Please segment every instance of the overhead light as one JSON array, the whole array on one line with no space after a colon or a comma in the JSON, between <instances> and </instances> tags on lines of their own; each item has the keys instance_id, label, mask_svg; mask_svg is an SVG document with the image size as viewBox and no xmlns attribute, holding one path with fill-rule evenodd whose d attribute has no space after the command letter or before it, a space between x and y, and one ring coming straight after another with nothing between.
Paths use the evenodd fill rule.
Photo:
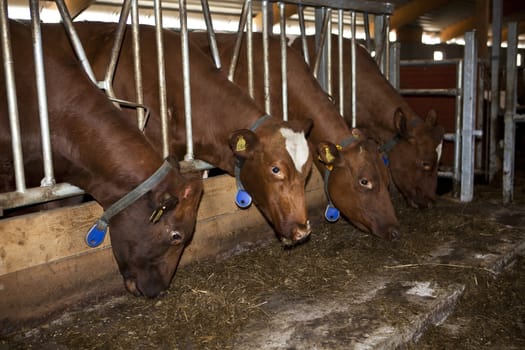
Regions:
<instances>
[{"instance_id":1,"label":"overhead light","mask_svg":"<svg viewBox=\"0 0 525 350\"><path fill-rule=\"evenodd\" d=\"M439 61L443 60L444 56L444 55L443 51L437 50L433 52L433 57L434 61Z\"/></svg>"}]
</instances>

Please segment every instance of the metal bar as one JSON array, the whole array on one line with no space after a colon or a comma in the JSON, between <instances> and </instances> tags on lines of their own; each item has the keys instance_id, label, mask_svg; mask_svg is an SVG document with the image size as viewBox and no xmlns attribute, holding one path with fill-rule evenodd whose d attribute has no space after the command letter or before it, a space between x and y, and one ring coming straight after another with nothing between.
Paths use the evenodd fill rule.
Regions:
<instances>
[{"instance_id":1,"label":"metal bar","mask_svg":"<svg viewBox=\"0 0 525 350\"><path fill-rule=\"evenodd\" d=\"M356 65L357 67L356 58L356 14L354 10L351 13L351 65L351 88L352 116L351 115L352 121L352 128L357 128L357 83L356 85L357 75L356 77L357 72Z\"/></svg>"},{"instance_id":2,"label":"metal bar","mask_svg":"<svg viewBox=\"0 0 525 350\"><path fill-rule=\"evenodd\" d=\"M285 0L286 3L317 7L323 7L330 6L330 8L347 10L361 12L367 12L375 14L392 14L394 10L394 5L390 3L376 1L364 0L332 0L328 1L324 0Z\"/></svg>"},{"instance_id":3,"label":"metal bar","mask_svg":"<svg viewBox=\"0 0 525 350\"><path fill-rule=\"evenodd\" d=\"M383 70L384 72L384 76L388 79L390 75L389 72L389 67L390 57L389 59L390 51L390 42L389 38L390 26L390 17L387 15L383 15L384 19L385 31L384 43L385 47L383 60L382 60L384 68Z\"/></svg>"},{"instance_id":4,"label":"metal bar","mask_svg":"<svg viewBox=\"0 0 525 350\"><path fill-rule=\"evenodd\" d=\"M247 59L248 86L248 91L250 96L253 100L255 96L254 75L254 70L253 47L253 29L252 2L250 1L248 5L247 13L248 17L246 25L247 33L246 41Z\"/></svg>"},{"instance_id":5,"label":"metal bar","mask_svg":"<svg viewBox=\"0 0 525 350\"><path fill-rule=\"evenodd\" d=\"M376 63L380 69L381 73L384 73L384 68L382 58L383 60L384 40L384 36L385 24L383 16L374 16L374 39L375 59Z\"/></svg>"},{"instance_id":6,"label":"metal bar","mask_svg":"<svg viewBox=\"0 0 525 350\"><path fill-rule=\"evenodd\" d=\"M306 37L305 21L304 16L304 6L302 5L298 5L298 14L299 22L301 37L302 48L304 57L304 59L307 65L310 66L310 60L308 47Z\"/></svg>"},{"instance_id":7,"label":"metal bar","mask_svg":"<svg viewBox=\"0 0 525 350\"><path fill-rule=\"evenodd\" d=\"M326 73L327 73L325 69L323 72L318 71L322 65L321 62L323 58L326 53L325 49L325 45L329 20L328 11L327 9L322 9L324 13L323 14L323 19L319 41L317 44L317 48L316 57L314 64L313 72L314 76L320 81L322 87L326 90L327 88Z\"/></svg>"},{"instance_id":8,"label":"metal bar","mask_svg":"<svg viewBox=\"0 0 525 350\"><path fill-rule=\"evenodd\" d=\"M165 74L165 63L164 50L163 35L162 12L161 0L154 0L155 26L157 53L158 74L160 109L161 125L163 157L169 157L169 150L168 121L167 108L166 85Z\"/></svg>"},{"instance_id":9,"label":"metal bar","mask_svg":"<svg viewBox=\"0 0 525 350\"><path fill-rule=\"evenodd\" d=\"M395 88L399 90L400 84L400 43L396 42L390 46L389 65L389 81L391 85Z\"/></svg>"},{"instance_id":10,"label":"metal bar","mask_svg":"<svg viewBox=\"0 0 525 350\"><path fill-rule=\"evenodd\" d=\"M473 132L475 123L476 105L477 64L477 52L475 32L470 31L465 34L465 44L463 82L464 86L463 95L463 114L462 137L462 160L461 189L460 200L463 202L469 202L473 200L474 178L474 141Z\"/></svg>"},{"instance_id":11,"label":"metal bar","mask_svg":"<svg viewBox=\"0 0 525 350\"><path fill-rule=\"evenodd\" d=\"M442 89L436 88L438 89L399 89L399 93L403 95L426 95L447 96L455 96L459 93L457 89L455 88Z\"/></svg>"},{"instance_id":12,"label":"metal bar","mask_svg":"<svg viewBox=\"0 0 525 350\"><path fill-rule=\"evenodd\" d=\"M245 0L243 6L241 16L239 21L236 39L234 49L230 63L228 74L228 79L232 82L234 79L235 71L237 67L244 33L244 29L246 25L246 22L249 4L251 3L251 0Z\"/></svg>"},{"instance_id":13,"label":"metal bar","mask_svg":"<svg viewBox=\"0 0 525 350\"><path fill-rule=\"evenodd\" d=\"M16 88L14 70L14 63L13 59L8 20L7 5L7 0L0 0L0 22L4 70L6 85L6 90L8 106L11 135L14 168L16 188L16 192L26 192L26 187L23 160L23 155L21 142L18 107L17 103Z\"/></svg>"},{"instance_id":14,"label":"metal bar","mask_svg":"<svg viewBox=\"0 0 525 350\"><path fill-rule=\"evenodd\" d=\"M462 61L462 59L447 59L438 61L430 59L422 59L418 60L401 60L400 63L401 66L419 66L440 65L445 65L456 64L460 61Z\"/></svg>"},{"instance_id":15,"label":"metal bar","mask_svg":"<svg viewBox=\"0 0 525 350\"><path fill-rule=\"evenodd\" d=\"M30 0L30 7L32 31L36 80L38 99L40 125L41 129L41 135L42 151L44 171L44 177L41 181L41 186L50 186L55 184L52 153L49 124L45 74L41 31L39 7L39 0Z\"/></svg>"},{"instance_id":16,"label":"metal bar","mask_svg":"<svg viewBox=\"0 0 525 350\"><path fill-rule=\"evenodd\" d=\"M269 37L268 9L268 1L264 0L262 2L263 31L263 58L264 86L264 93L265 111L267 114L271 114L271 108L270 85L270 76Z\"/></svg>"},{"instance_id":17,"label":"metal bar","mask_svg":"<svg viewBox=\"0 0 525 350\"><path fill-rule=\"evenodd\" d=\"M0 211L4 209L15 208L27 205L46 202L49 201L84 194L83 190L75 186L65 183L61 183L50 186L30 188L23 192L9 192L0 194Z\"/></svg>"},{"instance_id":18,"label":"metal bar","mask_svg":"<svg viewBox=\"0 0 525 350\"><path fill-rule=\"evenodd\" d=\"M287 70L287 50L286 27L285 5L282 1L278 3L280 15L280 34L281 68L282 96L283 121L288 121L288 93Z\"/></svg>"},{"instance_id":19,"label":"metal bar","mask_svg":"<svg viewBox=\"0 0 525 350\"><path fill-rule=\"evenodd\" d=\"M194 171L207 170L213 169L216 167L208 163L198 159L194 159L196 160L186 161L180 161L179 164L181 173L194 172Z\"/></svg>"},{"instance_id":20,"label":"metal bar","mask_svg":"<svg viewBox=\"0 0 525 350\"><path fill-rule=\"evenodd\" d=\"M332 9L327 7L326 11L328 20L326 32L326 48L325 46L326 54L326 63L325 61L326 67L325 71L326 73L326 91L328 95L332 96L332 36Z\"/></svg>"},{"instance_id":21,"label":"metal bar","mask_svg":"<svg viewBox=\"0 0 525 350\"><path fill-rule=\"evenodd\" d=\"M191 93L191 83L189 53L189 44L186 7L186 0L179 0L180 26L181 41L182 63L183 80L185 121L186 139L186 153L183 160L192 161L194 157L193 132L192 127L192 116Z\"/></svg>"},{"instance_id":22,"label":"metal bar","mask_svg":"<svg viewBox=\"0 0 525 350\"><path fill-rule=\"evenodd\" d=\"M369 16L368 12L363 12L363 19L365 36L367 49L370 52L372 49L372 45L370 31Z\"/></svg>"},{"instance_id":23,"label":"metal bar","mask_svg":"<svg viewBox=\"0 0 525 350\"><path fill-rule=\"evenodd\" d=\"M462 100L463 78L463 61L459 61L456 66L457 82L456 80L458 94L456 95L455 114L455 141L454 146L453 187L452 193L455 198L460 197L461 179L461 132L462 110Z\"/></svg>"},{"instance_id":24,"label":"metal bar","mask_svg":"<svg viewBox=\"0 0 525 350\"><path fill-rule=\"evenodd\" d=\"M515 129L514 114L516 113L517 77L516 57L517 53L518 37L518 27L517 22L510 22L508 26L506 72L505 106L504 123L504 144L503 167L503 203L509 203L513 201L514 187L514 172L515 150Z\"/></svg>"},{"instance_id":25,"label":"metal bar","mask_svg":"<svg viewBox=\"0 0 525 350\"><path fill-rule=\"evenodd\" d=\"M82 66L90 79L94 84L98 85L95 75L88 60L80 40L74 28L72 20L66 5L63 0L55 0L58 9L61 15L62 21L66 31L72 43L75 52Z\"/></svg>"},{"instance_id":26,"label":"metal bar","mask_svg":"<svg viewBox=\"0 0 525 350\"><path fill-rule=\"evenodd\" d=\"M339 112L341 116L344 116L344 79L343 48L343 44L344 22L343 24L344 11L340 9L338 11L338 83L339 81L338 87L339 103L338 108L339 106Z\"/></svg>"},{"instance_id":27,"label":"metal bar","mask_svg":"<svg viewBox=\"0 0 525 350\"><path fill-rule=\"evenodd\" d=\"M145 126L145 110L142 106L144 105L143 90L143 83L141 65L140 37L139 28L139 21L138 0L132 0L131 8L132 26L132 40L133 58L134 70L135 88L137 104L137 121L139 129L144 132Z\"/></svg>"},{"instance_id":28,"label":"metal bar","mask_svg":"<svg viewBox=\"0 0 525 350\"><path fill-rule=\"evenodd\" d=\"M499 81L500 61L501 43L502 27L501 29L502 17L502 0L492 0L492 36L491 59L491 99L489 123L489 181L492 181L494 176L501 166L499 160L497 148L498 148L498 142L496 132L499 109L499 100L500 96L499 91Z\"/></svg>"},{"instance_id":29,"label":"metal bar","mask_svg":"<svg viewBox=\"0 0 525 350\"><path fill-rule=\"evenodd\" d=\"M216 40L215 32L213 27L213 23L211 17L208 1L206 0L201 0L201 3L203 14L207 29L211 52L215 65L217 69L221 69L221 64L220 57Z\"/></svg>"},{"instance_id":30,"label":"metal bar","mask_svg":"<svg viewBox=\"0 0 525 350\"><path fill-rule=\"evenodd\" d=\"M484 76L485 76L484 63L478 61L478 77L477 100L477 111L484 111L484 95L485 91ZM483 144L479 142L475 142L475 169L485 170L488 168L483 165ZM476 130L481 132L483 129L483 118L480 117L475 119ZM488 181L488 178L484 179Z\"/></svg>"},{"instance_id":31,"label":"metal bar","mask_svg":"<svg viewBox=\"0 0 525 350\"><path fill-rule=\"evenodd\" d=\"M112 98L116 98L112 85L117 65L118 60L122 46L123 41L126 28L126 22L129 15L131 4L131 0L124 0L122 7L116 32L113 44L111 51L110 60L106 72L104 80L104 88L108 96Z\"/></svg>"}]
</instances>

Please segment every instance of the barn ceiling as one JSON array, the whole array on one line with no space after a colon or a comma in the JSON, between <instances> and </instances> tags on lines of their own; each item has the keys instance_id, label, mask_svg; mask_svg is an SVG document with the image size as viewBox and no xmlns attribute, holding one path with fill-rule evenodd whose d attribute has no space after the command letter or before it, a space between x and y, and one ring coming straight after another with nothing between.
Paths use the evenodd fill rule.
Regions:
<instances>
[{"instance_id":1,"label":"barn ceiling","mask_svg":"<svg viewBox=\"0 0 525 350\"><path fill-rule=\"evenodd\" d=\"M490 42L490 26L492 2L488 0L392 0L387 3L392 5L394 11L391 17L391 25L394 30L403 30L410 29L421 30L436 43L461 38L465 32L483 25L487 33ZM95 19L104 20L117 20L122 0L65 0L68 7L73 14L79 13L77 20ZM239 17L245 0L208 0L215 28L221 30L236 30ZM502 0L503 25L511 20L520 22L519 30L521 34L525 34L525 0ZM198 29L204 28L202 21L202 9L201 0L187 0L188 27ZM162 0L166 26L178 27L178 14L179 0ZM143 21L150 22L154 21L153 0L139 0L139 4ZM303 0L327 5L347 3L386 3L381 1L329 0ZM297 26L296 5L289 5L287 23L288 28ZM308 26L313 27L314 23L314 7L306 7L305 16ZM261 7L261 1L253 0L253 17L260 17ZM356 20L358 33L363 34L363 18L359 13ZM54 6L53 2L45 1L41 3L42 8L51 11ZM10 7L17 4L27 7L27 0L8 1ZM350 23L350 14L346 12L344 23ZM333 13L333 23L337 23L337 14ZM525 45L525 35L522 41Z\"/></svg>"}]
</instances>

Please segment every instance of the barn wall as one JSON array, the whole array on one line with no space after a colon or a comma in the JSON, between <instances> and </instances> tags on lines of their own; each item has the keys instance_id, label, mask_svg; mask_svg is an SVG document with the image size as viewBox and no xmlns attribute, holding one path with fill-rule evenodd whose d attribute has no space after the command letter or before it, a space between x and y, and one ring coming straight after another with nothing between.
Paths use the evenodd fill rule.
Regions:
<instances>
[{"instance_id":1,"label":"barn wall","mask_svg":"<svg viewBox=\"0 0 525 350\"><path fill-rule=\"evenodd\" d=\"M108 237L101 247L94 249L87 247L84 242L85 233L102 213L102 208L95 203L88 203L77 206L27 215L20 217L0 220L0 335L16 326L34 321L79 302L90 303L108 294L125 294L124 286L111 250ZM245 210L238 209L233 201L236 188L234 177L223 175L205 180L203 197L199 208L195 236L182 257L181 265L200 260L226 257L254 245L275 240L273 230L257 209L253 206ZM307 201L313 223L321 221L322 213L321 207L325 202L322 178L315 169L307 185ZM173 283L176 289L176 277Z\"/></svg>"}]
</instances>

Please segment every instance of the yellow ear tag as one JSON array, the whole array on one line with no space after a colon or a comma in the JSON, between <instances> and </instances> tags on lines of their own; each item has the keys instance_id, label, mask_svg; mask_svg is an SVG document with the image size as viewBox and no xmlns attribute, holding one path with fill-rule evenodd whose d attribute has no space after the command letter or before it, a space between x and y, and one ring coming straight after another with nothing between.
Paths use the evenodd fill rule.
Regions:
<instances>
[{"instance_id":1,"label":"yellow ear tag","mask_svg":"<svg viewBox=\"0 0 525 350\"><path fill-rule=\"evenodd\" d=\"M246 141L243 136L239 136L238 141L237 139L236 150L237 152L241 152L246 150Z\"/></svg>"},{"instance_id":2,"label":"yellow ear tag","mask_svg":"<svg viewBox=\"0 0 525 350\"><path fill-rule=\"evenodd\" d=\"M326 163L332 163L335 158L331 153L329 147L325 145L323 148L323 150L325 154Z\"/></svg>"},{"instance_id":3,"label":"yellow ear tag","mask_svg":"<svg viewBox=\"0 0 525 350\"><path fill-rule=\"evenodd\" d=\"M336 147L340 152L343 148L341 145L337 144Z\"/></svg>"}]
</instances>

